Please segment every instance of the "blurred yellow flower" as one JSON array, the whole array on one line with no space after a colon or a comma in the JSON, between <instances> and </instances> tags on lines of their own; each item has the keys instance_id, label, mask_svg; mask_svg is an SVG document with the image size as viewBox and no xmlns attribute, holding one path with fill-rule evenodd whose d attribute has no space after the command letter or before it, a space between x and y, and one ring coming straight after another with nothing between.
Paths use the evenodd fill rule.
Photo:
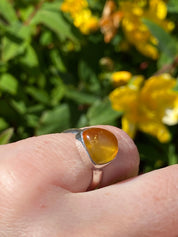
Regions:
<instances>
[{"instance_id":1,"label":"blurred yellow flower","mask_svg":"<svg viewBox=\"0 0 178 237\"><path fill-rule=\"evenodd\" d=\"M88 2L85 0L75 0L77 1L71 0L66 0L62 3L61 8L61 10L65 12L67 12L71 14L73 16L83 10L83 9L88 7Z\"/></svg>"},{"instance_id":2,"label":"blurred yellow flower","mask_svg":"<svg viewBox=\"0 0 178 237\"><path fill-rule=\"evenodd\" d=\"M75 15L74 20L74 25L79 28L82 33L87 34L94 30L96 30L98 27L98 19L94 16L92 16L92 14L90 10L88 9L83 9L80 13Z\"/></svg>"},{"instance_id":3,"label":"blurred yellow flower","mask_svg":"<svg viewBox=\"0 0 178 237\"><path fill-rule=\"evenodd\" d=\"M77 1L71 0L64 0L64 1L61 6L61 10L70 14L73 19L74 25L78 28L79 28L82 33L87 34L97 29L99 24L99 22L98 18L92 15L92 13L88 7L88 2L85 0L75 0Z\"/></svg>"},{"instance_id":4,"label":"blurred yellow flower","mask_svg":"<svg viewBox=\"0 0 178 237\"><path fill-rule=\"evenodd\" d=\"M157 41L152 35L147 27L142 23L142 19L145 18L149 19L162 27L167 31L171 31L174 27L174 25L172 22L165 20L167 13L167 8L166 3L162 0L135 0L131 1L125 0L127 1L121 1L119 9L123 14L122 23L122 27L125 35L128 41L129 42L136 47L136 49L144 55L152 58L157 59L159 55L157 47Z\"/></svg>"},{"instance_id":5,"label":"blurred yellow flower","mask_svg":"<svg viewBox=\"0 0 178 237\"><path fill-rule=\"evenodd\" d=\"M115 86L119 86L122 85L127 84L130 79L131 79L132 75L130 72L126 71L118 71L113 73L112 72L111 77L112 81Z\"/></svg>"},{"instance_id":6,"label":"blurred yellow flower","mask_svg":"<svg viewBox=\"0 0 178 237\"><path fill-rule=\"evenodd\" d=\"M123 130L129 134L133 138L137 129L143 132L151 135L156 137L162 143L170 141L170 135L169 131L165 125L174 125L178 123L178 92L173 90L176 84L176 79L173 78L168 74L165 73L158 76L154 76L145 81L144 85L142 87L143 82L143 78L139 76L134 77L128 85L119 87L112 91L110 95L110 99L112 104L113 109L123 112L122 122L122 126Z\"/></svg>"}]
</instances>

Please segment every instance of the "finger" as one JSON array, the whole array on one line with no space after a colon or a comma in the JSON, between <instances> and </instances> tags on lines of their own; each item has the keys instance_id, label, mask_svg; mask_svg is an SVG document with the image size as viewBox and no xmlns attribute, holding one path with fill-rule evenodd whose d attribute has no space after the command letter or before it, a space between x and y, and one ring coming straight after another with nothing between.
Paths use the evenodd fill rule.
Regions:
<instances>
[{"instance_id":1,"label":"finger","mask_svg":"<svg viewBox=\"0 0 178 237\"><path fill-rule=\"evenodd\" d=\"M77 194L80 201L80 205L81 211L85 206L85 213L82 214L83 223L90 223L91 229L91 233L96 233L95 236L131 236L135 237L139 236L146 237L150 237L154 236L159 237L174 237L178 236L178 183L177 185L178 177L178 165L170 166L170 167L151 172L123 182L90 192Z\"/></svg>"},{"instance_id":2,"label":"finger","mask_svg":"<svg viewBox=\"0 0 178 237\"><path fill-rule=\"evenodd\" d=\"M0 167L2 166L3 170L8 170L11 175L10 182L14 182L14 191L19 182L25 184L29 182L29 180L33 183L45 184L50 183L64 188L73 192L85 191L91 182L92 176L92 165L87 155L82 158L76 145L76 140L74 134L67 134L62 133L58 134L54 134L31 138L27 139L0 147L0 151L1 157L5 157L1 160ZM130 177L138 173L139 158L137 150L134 144L126 134L118 128L109 126L99 126L112 132L118 140L119 150L117 157L109 166L104 169L103 185L106 185L112 182L116 179L121 180L127 177ZM5 165L7 169L4 169Z\"/></svg>"}]
</instances>

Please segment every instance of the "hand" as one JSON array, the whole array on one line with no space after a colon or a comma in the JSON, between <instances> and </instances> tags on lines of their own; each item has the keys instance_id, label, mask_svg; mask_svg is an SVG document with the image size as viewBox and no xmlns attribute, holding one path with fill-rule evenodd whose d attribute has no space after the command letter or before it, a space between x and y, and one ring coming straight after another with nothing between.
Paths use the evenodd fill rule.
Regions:
<instances>
[{"instance_id":1,"label":"hand","mask_svg":"<svg viewBox=\"0 0 178 237\"><path fill-rule=\"evenodd\" d=\"M172 166L135 177L138 173L139 157L136 147L130 138L122 131L117 128L109 126L100 126L114 133L118 139L119 147L118 158L113 161L110 165L104 168L104 172L102 188L93 191L85 192L91 181L92 177L91 164L86 160L82 159L76 147L74 134L66 134L62 133L30 138L14 143L0 146L0 236L5 237L122 237L178 237L178 165ZM116 184L110 185L117 180Z\"/></svg>"}]
</instances>

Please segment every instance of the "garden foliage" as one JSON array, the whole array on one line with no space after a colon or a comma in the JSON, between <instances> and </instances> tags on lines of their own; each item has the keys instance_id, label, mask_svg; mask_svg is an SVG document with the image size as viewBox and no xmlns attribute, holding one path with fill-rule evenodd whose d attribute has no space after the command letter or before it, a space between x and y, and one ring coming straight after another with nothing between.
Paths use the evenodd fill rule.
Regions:
<instances>
[{"instance_id":1,"label":"garden foliage","mask_svg":"<svg viewBox=\"0 0 178 237\"><path fill-rule=\"evenodd\" d=\"M0 0L0 132L0 144L4 144L31 136L59 132L72 127L80 127L101 124L110 124L124 129L135 141L141 155L141 171L147 171L167 165L178 163L178 83L177 79L178 73L178 0L106 0L22 0Z\"/></svg>"}]
</instances>

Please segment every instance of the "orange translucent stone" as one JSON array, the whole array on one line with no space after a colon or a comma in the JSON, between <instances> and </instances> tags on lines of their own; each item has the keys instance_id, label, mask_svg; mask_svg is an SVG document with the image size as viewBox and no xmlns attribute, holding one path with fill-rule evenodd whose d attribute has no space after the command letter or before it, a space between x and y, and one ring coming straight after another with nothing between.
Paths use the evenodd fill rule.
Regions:
<instances>
[{"instance_id":1,"label":"orange translucent stone","mask_svg":"<svg viewBox=\"0 0 178 237\"><path fill-rule=\"evenodd\" d=\"M90 156L94 163L98 165L105 164L113 160L115 157L118 151L118 142L115 136L110 132L104 129L98 128L90 128L83 131L83 140L85 144L87 150Z\"/></svg>"}]
</instances>

